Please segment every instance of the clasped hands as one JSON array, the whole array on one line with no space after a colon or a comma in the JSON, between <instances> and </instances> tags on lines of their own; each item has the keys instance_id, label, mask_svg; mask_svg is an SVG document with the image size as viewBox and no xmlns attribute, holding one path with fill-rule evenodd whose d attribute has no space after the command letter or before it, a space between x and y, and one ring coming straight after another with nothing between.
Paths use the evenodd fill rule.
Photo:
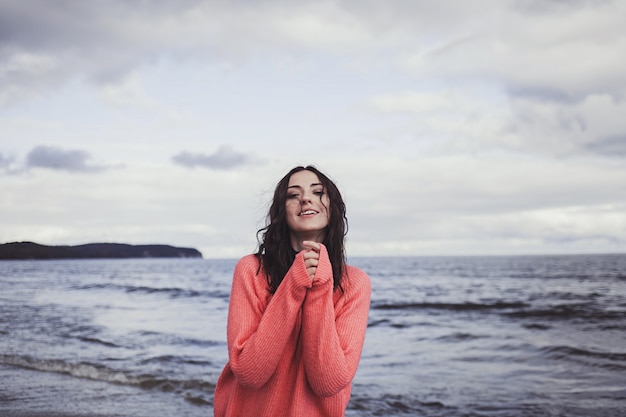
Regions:
<instances>
[{"instance_id":1,"label":"clasped hands","mask_svg":"<svg viewBox=\"0 0 626 417\"><path fill-rule=\"evenodd\" d=\"M303 241L302 245L304 249L302 251L306 270L312 281L315 279L315 275L319 262L319 258L321 246L318 242L312 241Z\"/></svg>"}]
</instances>

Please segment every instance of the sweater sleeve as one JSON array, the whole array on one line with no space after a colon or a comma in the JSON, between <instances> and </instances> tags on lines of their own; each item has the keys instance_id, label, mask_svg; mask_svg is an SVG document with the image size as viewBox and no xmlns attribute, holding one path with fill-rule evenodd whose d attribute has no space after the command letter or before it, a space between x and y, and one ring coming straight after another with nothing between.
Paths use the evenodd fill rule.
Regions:
<instances>
[{"instance_id":1,"label":"sweater sleeve","mask_svg":"<svg viewBox=\"0 0 626 417\"><path fill-rule=\"evenodd\" d=\"M229 308L227 327L227 338L229 355L232 371L242 385L260 389L274 373L297 320L307 289L311 284L311 280L306 271L302 255L299 255L266 306L267 287L258 290L254 280L266 279L257 275L258 264L253 256L243 258L237 265L234 272Z\"/></svg>"},{"instance_id":2,"label":"sweater sleeve","mask_svg":"<svg viewBox=\"0 0 626 417\"><path fill-rule=\"evenodd\" d=\"M360 358L366 332L371 292L371 284L368 276L362 271L353 267L346 279L345 292L341 296L346 298L335 308L333 298L333 289L332 270L326 249L324 247L320 253L320 262L317 269L315 280L304 301L302 331L305 367L309 383L315 393L320 396L333 396L351 384L356 372Z\"/></svg>"}]
</instances>

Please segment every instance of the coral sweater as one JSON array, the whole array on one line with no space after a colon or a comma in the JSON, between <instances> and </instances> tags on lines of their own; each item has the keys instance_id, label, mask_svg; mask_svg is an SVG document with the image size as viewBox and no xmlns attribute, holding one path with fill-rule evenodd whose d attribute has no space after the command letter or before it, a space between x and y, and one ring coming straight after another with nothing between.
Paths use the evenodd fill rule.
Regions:
<instances>
[{"instance_id":1,"label":"coral sweater","mask_svg":"<svg viewBox=\"0 0 626 417\"><path fill-rule=\"evenodd\" d=\"M275 293L270 295L264 271L257 274L258 261L253 254L240 259L235 269L230 300L227 330L229 360L218 380L214 396L214 416L219 417L333 417L344 416L350 396L352 383L361 355L367 324L371 291L370 278L357 267L347 266L342 282L342 289L333 290L332 270L326 249L322 244L315 278L312 282L306 271L302 253L297 254L292 265Z\"/></svg>"}]
</instances>

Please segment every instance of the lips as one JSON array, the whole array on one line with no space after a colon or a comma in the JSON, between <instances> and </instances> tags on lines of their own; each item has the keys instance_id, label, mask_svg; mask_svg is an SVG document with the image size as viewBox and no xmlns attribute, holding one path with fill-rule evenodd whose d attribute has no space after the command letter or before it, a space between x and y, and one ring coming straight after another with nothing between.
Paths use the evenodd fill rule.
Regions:
<instances>
[{"instance_id":1,"label":"lips","mask_svg":"<svg viewBox=\"0 0 626 417\"><path fill-rule=\"evenodd\" d=\"M298 215L300 216L307 215L311 215L318 214L318 212L314 210L310 209L308 210L303 211Z\"/></svg>"}]
</instances>

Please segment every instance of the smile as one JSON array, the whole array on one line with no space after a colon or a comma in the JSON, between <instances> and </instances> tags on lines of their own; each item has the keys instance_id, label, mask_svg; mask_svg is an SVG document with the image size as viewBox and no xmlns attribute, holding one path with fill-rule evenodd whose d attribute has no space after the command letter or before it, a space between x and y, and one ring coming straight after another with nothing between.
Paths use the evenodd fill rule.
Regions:
<instances>
[{"instance_id":1,"label":"smile","mask_svg":"<svg viewBox=\"0 0 626 417\"><path fill-rule=\"evenodd\" d=\"M306 215L310 215L317 214L318 212L314 210L310 209L305 211L304 211L299 214L299 216Z\"/></svg>"}]
</instances>

